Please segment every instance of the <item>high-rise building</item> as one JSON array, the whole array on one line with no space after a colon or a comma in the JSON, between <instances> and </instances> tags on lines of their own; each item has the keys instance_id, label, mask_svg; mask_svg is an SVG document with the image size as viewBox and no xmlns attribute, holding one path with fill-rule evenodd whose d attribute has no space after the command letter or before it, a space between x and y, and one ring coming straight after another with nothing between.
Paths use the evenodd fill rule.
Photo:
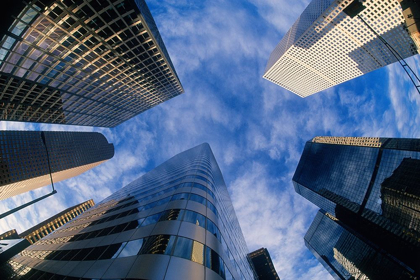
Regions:
<instances>
[{"instance_id":1,"label":"high-rise building","mask_svg":"<svg viewBox=\"0 0 420 280\"><path fill-rule=\"evenodd\" d=\"M102 134L95 132L57 132L53 131L49 132L45 131L0 131L0 200L4 199L41 187L51 184L51 181L58 182L78 175L100 164L113 157L114 153L114 147L106 139Z\"/></svg>"},{"instance_id":2,"label":"high-rise building","mask_svg":"<svg viewBox=\"0 0 420 280\"><path fill-rule=\"evenodd\" d=\"M54 231L61 226L72 220L95 205L92 199L89 200L74 206L68 208L55 215L44 221L19 234L19 237L28 240L32 244Z\"/></svg>"},{"instance_id":3,"label":"high-rise building","mask_svg":"<svg viewBox=\"0 0 420 280\"><path fill-rule=\"evenodd\" d=\"M379 247L375 245L345 226L336 218L323 211L319 211L304 238L305 244L324 267L337 279L349 280L390 279L397 279L402 280L415 279L413 273L406 267L390 256Z\"/></svg>"},{"instance_id":4,"label":"high-rise building","mask_svg":"<svg viewBox=\"0 0 420 280\"><path fill-rule=\"evenodd\" d=\"M416 54L420 51L420 40L414 41L407 30L401 6L398 0L379 1L375 0L313 0L296 21L271 54L264 73L264 78L300 96L305 97L398 61L377 35L378 33L403 59Z\"/></svg>"},{"instance_id":5,"label":"high-rise building","mask_svg":"<svg viewBox=\"0 0 420 280\"><path fill-rule=\"evenodd\" d=\"M413 194L417 194L416 186L417 182L416 165L409 166L404 172L408 165L415 164L420 158L420 139L369 138L361 137L316 137L306 143L303 153L293 178L293 182L296 192L315 204L356 234L362 237L394 258L407 267L407 271L412 272L416 275L420 273L420 233L417 226L418 214L415 209L405 209L420 202Z\"/></svg>"},{"instance_id":6,"label":"high-rise building","mask_svg":"<svg viewBox=\"0 0 420 280\"><path fill-rule=\"evenodd\" d=\"M267 249L265 248L261 248L257 250L252 252L248 255L254 267L254 268L259 280L280 280L280 279L276 271L269 253Z\"/></svg>"},{"instance_id":7,"label":"high-rise building","mask_svg":"<svg viewBox=\"0 0 420 280\"><path fill-rule=\"evenodd\" d=\"M228 279L257 279L247 258L248 251L225 184L221 172L208 144L203 144L175 156L120 190L51 234L38 241L7 263L15 276L9 275L10 279L42 279L50 277L72 279L177 279L189 280L204 279L211 280Z\"/></svg>"},{"instance_id":8,"label":"high-rise building","mask_svg":"<svg viewBox=\"0 0 420 280\"><path fill-rule=\"evenodd\" d=\"M153 18L144 0L113 0L109 1L91 0L57 1L51 0L12 1L6 0L0 12L0 120L38 122L92 126L113 127L135 116L140 113L182 93L183 89Z\"/></svg>"}]
</instances>

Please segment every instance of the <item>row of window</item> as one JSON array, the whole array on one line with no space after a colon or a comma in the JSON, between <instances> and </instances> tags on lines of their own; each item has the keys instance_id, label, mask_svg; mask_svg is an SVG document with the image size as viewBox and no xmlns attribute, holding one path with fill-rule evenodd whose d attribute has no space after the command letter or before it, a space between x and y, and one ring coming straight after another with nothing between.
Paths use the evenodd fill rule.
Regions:
<instances>
[{"instance_id":1,"label":"row of window","mask_svg":"<svg viewBox=\"0 0 420 280\"><path fill-rule=\"evenodd\" d=\"M183 183L156 193L148 196L140 200L135 200L130 202L113 208L106 211L104 214L106 214L134 205L139 202L148 200L166 193L168 193L180 188L185 187L193 187L197 188L211 192L210 190L201 184L197 183ZM159 200L159 204L156 204L157 202L150 203L141 207L103 218L96 221L91 222L90 225L94 225L102 223L109 221L128 215L144 210L146 210L154 207L160 205L169 200ZM198 195L192 194L189 199L198 202L206 206L210 209L218 216L217 208L210 202L203 197ZM181 195L177 194L173 196L171 200L181 200L188 199L188 193L184 193ZM133 198L134 197L130 197L118 202L117 205L121 204Z\"/></svg>"},{"instance_id":2,"label":"row of window","mask_svg":"<svg viewBox=\"0 0 420 280\"><path fill-rule=\"evenodd\" d=\"M215 251L201 243L191 239L183 237L171 235L155 235L149 237L111 245L98 247L72 250L50 251L38 251L44 256L46 260L54 260L58 259L62 260L81 261L112 259L149 254L163 254L183 258L203 265L217 273L225 280L235 280L222 259Z\"/></svg>"}]
</instances>

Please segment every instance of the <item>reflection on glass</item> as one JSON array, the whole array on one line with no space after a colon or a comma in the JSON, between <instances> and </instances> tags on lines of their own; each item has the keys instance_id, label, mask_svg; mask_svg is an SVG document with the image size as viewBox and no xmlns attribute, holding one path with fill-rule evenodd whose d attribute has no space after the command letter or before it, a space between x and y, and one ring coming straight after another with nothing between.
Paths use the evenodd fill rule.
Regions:
<instances>
[{"instance_id":1,"label":"reflection on glass","mask_svg":"<svg viewBox=\"0 0 420 280\"><path fill-rule=\"evenodd\" d=\"M112 259L117 258L120 253L123 249L124 247L127 243L128 242L123 242L121 245L112 257L111 257Z\"/></svg>"},{"instance_id":2,"label":"reflection on glass","mask_svg":"<svg viewBox=\"0 0 420 280\"><path fill-rule=\"evenodd\" d=\"M179 257L187 259L191 259L192 248L193 240L181 237L178 237L174 251L173 255Z\"/></svg>"},{"instance_id":3,"label":"reflection on glass","mask_svg":"<svg viewBox=\"0 0 420 280\"><path fill-rule=\"evenodd\" d=\"M193 244L192 255L191 260L200 264L203 264L204 262L204 245L196 241L194 241Z\"/></svg>"},{"instance_id":4,"label":"reflection on glass","mask_svg":"<svg viewBox=\"0 0 420 280\"><path fill-rule=\"evenodd\" d=\"M144 240L145 239L136 239L138 240L133 240L127 243L126 245L118 256L118 258L132 256L137 255L137 254L140 250L143 244Z\"/></svg>"},{"instance_id":5,"label":"reflection on glass","mask_svg":"<svg viewBox=\"0 0 420 280\"><path fill-rule=\"evenodd\" d=\"M205 220L206 220L204 216L198 213L192 211L186 210L185 212L184 221L190 222L202 227L205 227Z\"/></svg>"}]
</instances>

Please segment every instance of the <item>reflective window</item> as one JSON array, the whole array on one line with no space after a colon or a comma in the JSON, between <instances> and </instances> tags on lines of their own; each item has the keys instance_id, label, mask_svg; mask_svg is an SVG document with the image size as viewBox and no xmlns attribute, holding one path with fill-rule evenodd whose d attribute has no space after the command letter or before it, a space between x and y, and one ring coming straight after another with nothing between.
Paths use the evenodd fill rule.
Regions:
<instances>
[{"instance_id":1,"label":"reflective window","mask_svg":"<svg viewBox=\"0 0 420 280\"><path fill-rule=\"evenodd\" d=\"M190 199L191 200L197 202L201 204L206 205L206 199L203 197L195 194L191 194Z\"/></svg>"},{"instance_id":2,"label":"reflective window","mask_svg":"<svg viewBox=\"0 0 420 280\"><path fill-rule=\"evenodd\" d=\"M192 255L191 260L200 264L204 264L204 245L196 241L193 241Z\"/></svg>"},{"instance_id":3,"label":"reflective window","mask_svg":"<svg viewBox=\"0 0 420 280\"><path fill-rule=\"evenodd\" d=\"M155 214L151 216L147 217L141 225L141 227L156 223L158 222L162 214L163 213L159 213Z\"/></svg>"},{"instance_id":4,"label":"reflective window","mask_svg":"<svg viewBox=\"0 0 420 280\"><path fill-rule=\"evenodd\" d=\"M144 239L136 239L138 240L133 240L127 243L126 244L122 251L120 252L118 256L119 258L124 257L132 256L137 255L143 245Z\"/></svg>"},{"instance_id":5,"label":"reflective window","mask_svg":"<svg viewBox=\"0 0 420 280\"><path fill-rule=\"evenodd\" d=\"M179 237L178 236L175 248L173 254L175 256L187 259L191 259L192 249L193 244L193 240L187 238Z\"/></svg>"},{"instance_id":6,"label":"reflective window","mask_svg":"<svg viewBox=\"0 0 420 280\"><path fill-rule=\"evenodd\" d=\"M205 216L202 215L196 212L195 212L187 210L185 212L184 218L183 220L188 222L193 223L202 227L205 227L205 220L206 220Z\"/></svg>"},{"instance_id":7,"label":"reflective window","mask_svg":"<svg viewBox=\"0 0 420 280\"><path fill-rule=\"evenodd\" d=\"M190 194L187 193L181 193L173 195L171 201L178 200L186 200L188 199L188 195Z\"/></svg>"}]
</instances>

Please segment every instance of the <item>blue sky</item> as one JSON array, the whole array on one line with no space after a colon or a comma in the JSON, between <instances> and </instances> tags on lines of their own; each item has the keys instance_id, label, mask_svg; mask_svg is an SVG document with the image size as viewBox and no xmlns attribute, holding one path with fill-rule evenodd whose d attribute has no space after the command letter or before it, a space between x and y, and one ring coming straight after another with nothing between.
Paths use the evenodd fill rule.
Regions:
<instances>
[{"instance_id":1,"label":"blue sky","mask_svg":"<svg viewBox=\"0 0 420 280\"><path fill-rule=\"evenodd\" d=\"M184 88L185 93L138 116L113 129L6 122L0 123L0 129L100 131L117 147L114 158L92 170L74 178L56 184L59 193L0 222L0 232L15 228L20 232L70 206L92 198L97 202L176 154L204 142L210 144L224 176L250 251L263 247L268 248L281 279L333 279L304 246L303 237L318 209L295 193L291 181L305 142L315 136L325 135L348 136L419 137L420 118L418 112L420 97L397 63L304 99L263 79L262 75L271 52L310 1L262 0L199 1L195 0L151 0L147 1ZM50 186L3 201L0 205L0 213L50 191ZM406 60L419 73L418 56Z\"/></svg>"}]
</instances>

